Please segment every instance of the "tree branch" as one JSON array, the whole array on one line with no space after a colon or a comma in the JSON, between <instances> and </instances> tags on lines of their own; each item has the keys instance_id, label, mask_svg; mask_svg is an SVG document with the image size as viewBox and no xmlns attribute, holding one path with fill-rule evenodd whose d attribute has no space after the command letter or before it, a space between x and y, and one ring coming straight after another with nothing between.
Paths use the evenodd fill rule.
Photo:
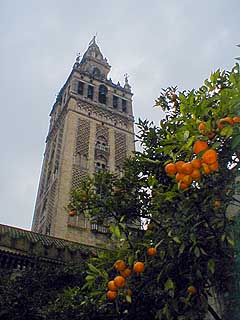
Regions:
<instances>
[{"instance_id":1,"label":"tree branch","mask_svg":"<svg viewBox=\"0 0 240 320\"><path fill-rule=\"evenodd\" d=\"M208 310L215 320L222 320L216 312L211 306L211 305L208 304Z\"/></svg>"}]
</instances>

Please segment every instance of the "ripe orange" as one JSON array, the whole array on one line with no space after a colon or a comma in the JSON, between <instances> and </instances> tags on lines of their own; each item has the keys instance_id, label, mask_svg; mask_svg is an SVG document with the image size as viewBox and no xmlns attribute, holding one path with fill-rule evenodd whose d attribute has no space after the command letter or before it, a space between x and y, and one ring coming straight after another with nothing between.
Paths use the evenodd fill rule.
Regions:
<instances>
[{"instance_id":1,"label":"ripe orange","mask_svg":"<svg viewBox=\"0 0 240 320\"><path fill-rule=\"evenodd\" d=\"M112 280L108 282L108 286L109 290L113 291L117 291L118 289L116 285L115 284L114 280Z\"/></svg>"},{"instance_id":2,"label":"ripe orange","mask_svg":"<svg viewBox=\"0 0 240 320\"><path fill-rule=\"evenodd\" d=\"M178 182L182 180L185 175L182 173L177 173L176 176L176 181Z\"/></svg>"},{"instance_id":3,"label":"ripe orange","mask_svg":"<svg viewBox=\"0 0 240 320\"><path fill-rule=\"evenodd\" d=\"M127 290L127 295L130 296L132 295L132 290L130 289Z\"/></svg>"},{"instance_id":4,"label":"ripe orange","mask_svg":"<svg viewBox=\"0 0 240 320\"><path fill-rule=\"evenodd\" d=\"M149 249L148 247L147 254L150 256L154 256L157 252L156 248L152 247L150 247Z\"/></svg>"},{"instance_id":5,"label":"ripe orange","mask_svg":"<svg viewBox=\"0 0 240 320\"><path fill-rule=\"evenodd\" d=\"M189 286L187 289L187 291L188 293L193 295L197 293L197 289L193 286Z\"/></svg>"},{"instance_id":6,"label":"ripe orange","mask_svg":"<svg viewBox=\"0 0 240 320\"><path fill-rule=\"evenodd\" d=\"M192 183L192 179L191 175L185 175L182 180L182 182L188 185L190 185Z\"/></svg>"},{"instance_id":7,"label":"ripe orange","mask_svg":"<svg viewBox=\"0 0 240 320\"><path fill-rule=\"evenodd\" d=\"M225 122L232 125L233 123L233 119L230 117L224 117L226 118L220 119L220 123L222 119L222 123L223 122Z\"/></svg>"},{"instance_id":8,"label":"ripe orange","mask_svg":"<svg viewBox=\"0 0 240 320\"><path fill-rule=\"evenodd\" d=\"M115 269L118 271L124 271L122 270L126 269L126 263L122 260L117 260L114 265Z\"/></svg>"},{"instance_id":9,"label":"ripe orange","mask_svg":"<svg viewBox=\"0 0 240 320\"><path fill-rule=\"evenodd\" d=\"M113 291L109 290L106 295L108 296L106 297L110 300L115 300L117 296L117 292L115 291Z\"/></svg>"},{"instance_id":10,"label":"ripe orange","mask_svg":"<svg viewBox=\"0 0 240 320\"><path fill-rule=\"evenodd\" d=\"M218 161L214 162L213 164L209 164L209 167L211 171L216 171L220 168L219 167Z\"/></svg>"},{"instance_id":11,"label":"ripe orange","mask_svg":"<svg viewBox=\"0 0 240 320\"><path fill-rule=\"evenodd\" d=\"M142 262L136 262L134 265L133 270L137 273L142 273L144 271L145 267L144 263Z\"/></svg>"},{"instance_id":12,"label":"ripe orange","mask_svg":"<svg viewBox=\"0 0 240 320\"><path fill-rule=\"evenodd\" d=\"M232 121L233 119L233 123L240 123L240 117L234 116L236 117L233 117Z\"/></svg>"},{"instance_id":13,"label":"ripe orange","mask_svg":"<svg viewBox=\"0 0 240 320\"><path fill-rule=\"evenodd\" d=\"M221 205L221 201L217 200L214 202L214 206L216 207L220 207Z\"/></svg>"},{"instance_id":14,"label":"ripe orange","mask_svg":"<svg viewBox=\"0 0 240 320\"><path fill-rule=\"evenodd\" d=\"M69 213L69 216L74 216L76 214L75 210L71 210Z\"/></svg>"},{"instance_id":15,"label":"ripe orange","mask_svg":"<svg viewBox=\"0 0 240 320\"><path fill-rule=\"evenodd\" d=\"M194 169L191 175L192 179L196 181L197 181L201 178L201 174L199 169Z\"/></svg>"},{"instance_id":16,"label":"ripe orange","mask_svg":"<svg viewBox=\"0 0 240 320\"><path fill-rule=\"evenodd\" d=\"M189 161L188 163L183 164L181 169L183 174L190 175L192 173L193 169L192 165Z\"/></svg>"},{"instance_id":17,"label":"ripe orange","mask_svg":"<svg viewBox=\"0 0 240 320\"><path fill-rule=\"evenodd\" d=\"M123 288L126 284L126 279L122 276L116 276L114 279L114 284L119 288Z\"/></svg>"},{"instance_id":18,"label":"ripe orange","mask_svg":"<svg viewBox=\"0 0 240 320\"><path fill-rule=\"evenodd\" d=\"M220 119L216 121L218 129L221 130L225 127L221 124L221 120L223 119Z\"/></svg>"},{"instance_id":19,"label":"ripe orange","mask_svg":"<svg viewBox=\"0 0 240 320\"><path fill-rule=\"evenodd\" d=\"M170 163L165 166L165 170L168 175L174 175L177 171L176 167L174 163Z\"/></svg>"},{"instance_id":20,"label":"ripe orange","mask_svg":"<svg viewBox=\"0 0 240 320\"><path fill-rule=\"evenodd\" d=\"M193 159L191 162L193 168L195 169L199 169L201 166L201 162L202 164L201 159Z\"/></svg>"},{"instance_id":21,"label":"ripe orange","mask_svg":"<svg viewBox=\"0 0 240 320\"><path fill-rule=\"evenodd\" d=\"M209 175L211 173L211 169L209 167L206 163L203 163L202 166L204 174Z\"/></svg>"},{"instance_id":22,"label":"ripe orange","mask_svg":"<svg viewBox=\"0 0 240 320\"><path fill-rule=\"evenodd\" d=\"M206 123L205 122L201 122L198 127L199 132L200 131L204 131L206 128Z\"/></svg>"},{"instance_id":23,"label":"ripe orange","mask_svg":"<svg viewBox=\"0 0 240 320\"><path fill-rule=\"evenodd\" d=\"M175 164L176 168L178 173L182 173L182 166L186 163L183 161L177 161Z\"/></svg>"},{"instance_id":24,"label":"ripe orange","mask_svg":"<svg viewBox=\"0 0 240 320\"><path fill-rule=\"evenodd\" d=\"M210 149L206 151L205 151L202 157L203 162L208 164L212 164L217 161L217 153L214 149Z\"/></svg>"},{"instance_id":25,"label":"ripe orange","mask_svg":"<svg viewBox=\"0 0 240 320\"><path fill-rule=\"evenodd\" d=\"M125 278L129 277L130 276L132 272L131 269L127 268L119 273Z\"/></svg>"},{"instance_id":26,"label":"ripe orange","mask_svg":"<svg viewBox=\"0 0 240 320\"><path fill-rule=\"evenodd\" d=\"M179 187L180 190L184 190L188 188L189 186L189 185L183 182L180 182Z\"/></svg>"},{"instance_id":27,"label":"ripe orange","mask_svg":"<svg viewBox=\"0 0 240 320\"><path fill-rule=\"evenodd\" d=\"M227 123L231 125L234 123L232 118L230 117L224 117L226 118L222 118L217 121L218 128L220 129L220 130L224 128L224 124Z\"/></svg>"},{"instance_id":28,"label":"ripe orange","mask_svg":"<svg viewBox=\"0 0 240 320\"><path fill-rule=\"evenodd\" d=\"M193 151L195 154L199 154L202 151L206 150L208 147L208 145L206 141L203 141L199 140L195 142L193 146Z\"/></svg>"}]
</instances>

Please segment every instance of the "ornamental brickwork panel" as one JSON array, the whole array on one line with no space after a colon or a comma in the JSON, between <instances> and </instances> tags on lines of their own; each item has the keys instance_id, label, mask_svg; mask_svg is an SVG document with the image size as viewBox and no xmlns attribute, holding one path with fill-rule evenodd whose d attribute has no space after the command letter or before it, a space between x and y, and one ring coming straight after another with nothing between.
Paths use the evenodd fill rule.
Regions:
<instances>
[{"instance_id":1,"label":"ornamental brickwork panel","mask_svg":"<svg viewBox=\"0 0 240 320\"><path fill-rule=\"evenodd\" d=\"M84 179L85 180L87 178L88 174L86 170L84 170L81 168L74 165L72 172L72 189L76 189L76 188L80 187Z\"/></svg>"},{"instance_id":2,"label":"ornamental brickwork panel","mask_svg":"<svg viewBox=\"0 0 240 320\"><path fill-rule=\"evenodd\" d=\"M85 155L88 157L90 130L90 121L81 119L78 119L77 132L76 137L76 141L75 154L78 154Z\"/></svg>"},{"instance_id":3,"label":"ornamental brickwork panel","mask_svg":"<svg viewBox=\"0 0 240 320\"><path fill-rule=\"evenodd\" d=\"M48 196L48 202L47 211L46 224L47 226L51 224L54 212L55 202L56 192L57 182L57 178L53 183L49 191Z\"/></svg>"},{"instance_id":4,"label":"ornamental brickwork panel","mask_svg":"<svg viewBox=\"0 0 240 320\"><path fill-rule=\"evenodd\" d=\"M117 168L121 168L127 155L127 147L126 138L126 134L125 134L121 132L116 132L116 130L114 134L115 138L115 167Z\"/></svg>"},{"instance_id":5,"label":"ornamental brickwork panel","mask_svg":"<svg viewBox=\"0 0 240 320\"><path fill-rule=\"evenodd\" d=\"M97 124L96 129L96 140L99 137L104 137L105 141L106 139L106 141L108 145L109 137L109 131L107 127Z\"/></svg>"}]
</instances>

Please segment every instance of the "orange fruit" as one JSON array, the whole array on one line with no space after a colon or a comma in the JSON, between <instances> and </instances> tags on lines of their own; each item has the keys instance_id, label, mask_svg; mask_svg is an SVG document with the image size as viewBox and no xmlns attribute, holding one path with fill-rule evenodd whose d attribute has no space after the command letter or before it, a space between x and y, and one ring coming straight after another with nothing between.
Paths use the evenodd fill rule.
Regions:
<instances>
[{"instance_id":1,"label":"orange fruit","mask_svg":"<svg viewBox=\"0 0 240 320\"><path fill-rule=\"evenodd\" d=\"M169 175L174 175L177 171L176 167L174 163L170 163L166 165L165 168L165 172Z\"/></svg>"},{"instance_id":2,"label":"orange fruit","mask_svg":"<svg viewBox=\"0 0 240 320\"><path fill-rule=\"evenodd\" d=\"M201 122L198 127L199 132L200 131L204 131L206 128L206 123L205 122Z\"/></svg>"},{"instance_id":3,"label":"orange fruit","mask_svg":"<svg viewBox=\"0 0 240 320\"><path fill-rule=\"evenodd\" d=\"M144 263L142 262L136 262L134 265L133 270L137 273L142 273L144 271L145 267Z\"/></svg>"},{"instance_id":4,"label":"orange fruit","mask_svg":"<svg viewBox=\"0 0 240 320\"><path fill-rule=\"evenodd\" d=\"M188 188L189 186L189 185L183 182L180 182L179 187L180 190L183 190Z\"/></svg>"},{"instance_id":5,"label":"orange fruit","mask_svg":"<svg viewBox=\"0 0 240 320\"><path fill-rule=\"evenodd\" d=\"M185 175L182 173L177 173L176 176L176 181L178 182L182 180Z\"/></svg>"},{"instance_id":6,"label":"orange fruit","mask_svg":"<svg viewBox=\"0 0 240 320\"><path fill-rule=\"evenodd\" d=\"M225 127L221 124L221 120L223 119L220 119L216 121L218 129L221 130Z\"/></svg>"},{"instance_id":7,"label":"orange fruit","mask_svg":"<svg viewBox=\"0 0 240 320\"><path fill-rule=\"evenodd\" d=\"M222 119L222 122L225 122L231 125L233 124L233 119L230 117L226 117ZM221 120L220 119L220 121L221 121Z\"/></svg>"},{"instance_id":8,"label":"orange fruit","mask_svg":"<svg viewBox=\"0 0 240 320\"><path fill-rule=\"evenodd\" d=\"M132 272L131 269L127 268L119 273L125 278L129 277L130 276Z\"/></svg>"},{"instance_id":9,"label":"orange fruit","mask_svg":"<svg viewBox=\"0 0 240 320\"><path fill-rule=\"evenodd\" d=\"M199 169L194 169L191 175L192 179L196 181L197 181L201 178L201 174Z\"/></svg>"},{"instance_id":10,"label":"orange fruit","mask_svg":"<svg viewBox=\"0 0 240 320\"><path fill-rule=\"evenodd\" d=\"M221 205L221 201L217 200L214 202L214 206L216 207L220 207Z\"/></svg>"},{"instance_id":11,"label":"orange fruit","mask_svg":"<svg viewBox=\"0 0 240 320\"><path fill-rule=\"evenodd\" d=\"M118 289L116 285L115 284L114 280L112 280L108 282L108 286L109 290L113 291L117 291Z\"/></svg>"},{"instance_id":12,"label":"orange fruit","mask_svg":"<svg viewBox=\"0 0 240 320\"><path fill-rule=\"evenodd\" d=\"M127 295L130 296L132 295L132 290L130 289L127 290Z\"/></svg>"},{"instance_id":13,"label":"orange fruit","mask_svg":"<svg viewBox=\"0 0 240 320\"><path fill-rule=\"evenodd\" d=\"M207 164L212 164L217 161L217 153L214 149L210 149L206 151L205 151L202 157L203 162Z\"/></svg>"},{"instance_id":14,"label":"orange fruit","mask_svg":"<svg viewBox=\"0 0 240 320\"><path fill-rule=\"evenodd\" d=\"M188 163L183 164L181 169L183 174L190 175L192 173L193 169L192 165L189 161Z\"/></svg>"},{"instance_id":15,"label":"orange fruit","mask_svg":"<svg viewBox=\"0 0 240 320\"><path fill-rule=\"evenodd\" d=\"M148 247L147 254L150 256L154 256L155 255L157 251L156 248L152 247L150 247L149 249Z\"/></svg>"},{"instance_id":16,"label":"orange fruit","mask_svg":"<svg viewBox=\"0 0 240 320\"><path fill-rule=\"evenodd\" d=\"M197 293L197 289L193 286L189 286L187 289L187 291L188 293L193 295Z\"/></svg>"},{"instance_id":17,"label":"orange fruit","mask_svg":"<svg viewBox=\"0 0 240 320\"><path fill-rule=\"evenodd\" d=\"M106 295L108 296L106 297L110 300L115 300L117 296L117 292L115 291L113 291L109 290Z\"/></svg>"},{"instance_id":18,"label":"orange fruit","mask_svg":"<svg viewBox=\"0 0 240 320\"><path fill-rule=\"evenodd\" d=\"M203 163L202 166L204 174L208 175L209 174L211 173L211 169L209 167L206 163Z\"/></svg>"},{"instance_id":19,"label":"orange fruit","mask_svg":"<svg viewBox=\"0 0 240 320\"><path fill-rule=\"evenodd\" d=\"M185 175L182 180L182 182L188 185L190 185L192 183L192 179L191 175Z\"/></svg>"},{"instance_id":20,"label":"orange fruit","mask_svg":"<svg viewBox=\"0 0 240 320\"><path fill-rule=\"evenodd\" d=\"M224 117L226 118L222 118L217 121L218 128L220 129L220 130L224 128L224 123L227 123L231 125L234 123L232 118L230 117Z\"/></svg>"},{"instance_id":21,"label":"orange fruit","mask_svg":"<svg viewBox=\"0 0 240 320\"><path fill-rule=\"evenodd\" d=\"M233 123L240 123L240 117L234 116L236 117L233 117L232 121L233 119Z\"/></svg>"},{"instance_id":22,"label":"orange fruit","mask_svg":"<svg viewBox=\"0 0 240 320\"><path fill-rule=\"evenodd\" d=\"M74 216L76 214L75 210L71 210L69 213L69 216Z\"/></svg>"},{"instance_id":23,"label":"orange fruit","mask_svg":"<svg viewBox=\"0 0 240 320\"><path fill-rule=\"evenodd\" d=\"M126 284L126 279L122 276L116 276L114 279L114 283L116 287L121 288L123 288Z\"/></svg>"},{"instance_id":24,"label":"orange fruit","mask_svg":"<svg viewBox=\"0 0 240 320\"><path fill-rule=\"evenodd\" d=\"M118 271L124 271L122 270L126 269L126 263L122 260L117 260L114 265L115 269Z\"/></svg>"},{"instance_id":25,"label":"orange fruit","mask_svg":"<svg viewBox=\"0 0 240 320\"><path fill-rule=\"evenodd\" d=\"M201 159L193 159L191 162L193 168L195 169L199 169L201 166L201 162L202 164Z\"/></svg>"},{"instance_id":26,"label":"orange fruit","mask_svg":"<svg viewBox=\"0 0 240 320\"><path fill-rule=\"evenodd\" d=\"M209 164L209 167L211 171L217 171L219 169L219 165L217 160L216 162L215 162L211 164Z\"/></svg>"},{"instance_id":27,"label":"orange fruit","mask_svg":"<svg viewBox=\"0 0 240 320\"><path fill-rule=\"evenodd\" d=\"M193 152L196 154L198 154L203 151L207 149L208 147L208 145L206 141L203 141L199 140L195 142L193 146Z\"/></svg>"},{"instance_id":28,"label":"orange fruit","mask_svg":"<svg viewBox=\"0 0 240 320\"><path fill-rule=\"evenodd\" d=\"M178 173L182 173L182 167L184 163L185 165L185 162L183 161L177 161L175 164L176 168Z\"/></svg>"}]
</instances>

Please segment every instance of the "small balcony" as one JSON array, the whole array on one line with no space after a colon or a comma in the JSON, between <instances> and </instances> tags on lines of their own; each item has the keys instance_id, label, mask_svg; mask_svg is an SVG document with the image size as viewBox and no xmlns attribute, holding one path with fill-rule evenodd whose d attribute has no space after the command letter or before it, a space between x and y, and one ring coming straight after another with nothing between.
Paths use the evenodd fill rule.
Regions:
<instances>
[{"instance_id":1,"label":"small balcony","mask_svg":"<svg viewBox=\"0 0 240 320\"><path fill-rule=\"evenodd\" d=\"M95 233L97 233L108 234L109 232L109 228L105 226L97 224L98 223L91 223L91 231Z\"/></svg>"}]
</instances>

